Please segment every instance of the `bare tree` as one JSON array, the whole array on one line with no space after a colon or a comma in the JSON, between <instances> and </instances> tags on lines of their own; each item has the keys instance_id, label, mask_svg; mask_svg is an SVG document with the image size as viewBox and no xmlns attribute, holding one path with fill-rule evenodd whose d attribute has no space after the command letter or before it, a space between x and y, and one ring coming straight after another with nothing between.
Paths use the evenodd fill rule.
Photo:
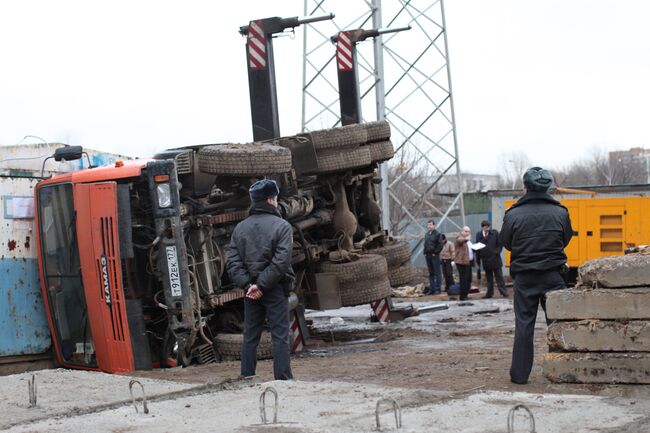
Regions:
<instances>
[{"instance_id":1,"label":"bare tree","mask_svg":"<svg viewBox=\"0 0 650 433\"><path fill-rule=\"evenodd\" d=\"M515 150L514 151L506 152L499 154L498 158L501 162L499 188L510 189L518 189L523 187L522 177L525 172L531 165L530 160L524 151Z\"/></svg>"}]
</instances>

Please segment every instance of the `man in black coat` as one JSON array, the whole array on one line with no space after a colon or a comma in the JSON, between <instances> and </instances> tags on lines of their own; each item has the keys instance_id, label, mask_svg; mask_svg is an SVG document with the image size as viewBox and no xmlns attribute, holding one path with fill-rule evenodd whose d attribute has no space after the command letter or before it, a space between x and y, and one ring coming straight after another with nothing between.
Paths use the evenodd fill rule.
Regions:
<instances>
[{"instance_id":1,"label":"man in black coat","mask_svg":"<svg viewBox=\"0 0 650 433\"><path fill-rule=\"evenodd\" d=\"M440 234L435 228L435 221L429 220L427 223L427 231L425 234L423 251L428 269L429 273L429 285L428 290L423 294L430 294L432 295L441 293L441 270L440 253L444 245L440 238Z\"/></svg>"},{"instance_id":2,"label":"man in black coat","mask_svg":"<svg viewBox=\"0 0 650 433\"><path fill-rule=\"evenodd\" d=\"M513 383L526 384L532 368L534 353L534 330L539 303L546 314L546 295L548 291L564 288L565 284L562 273L566 267L567 258L564 249L570 242L573 232L568 210L547 193L552 183L551 173L539 167L532 167L524 175L525 195L506 211L500 239L505 248L511 251L510 273L514 280L515 291L514 296L515 332L510 376Z\"/></svg>"},{"instance_id":3,"label":"man in black coat","mask_svg":"<svg viewBox=\"0 0 650 433\"><path fill-rule=\"evenodd\" d=\"M487 282L487 291L484 298L492 298L494 293L494 279L500 293L503 297L508 297L508 293L505 284L502 271L502 263L501 256L502 246L498 238L499 232L494 229L490 229L491 225L489 221L485 220L481 222L482 230L476 233L476 243L483 243L485 247L476 251L477 263L480 268L481 262L485 271Z\"/></svg>"},{"instance_id":4,"label":"man in black coat","mask_svg":"<svg viewBox=\"0 0 650 433\"><path fill-rule=\"evenodd\" d=\"M241 376L246 377L254 376L256 371L256 353L266 317L272 334L274 376L276 380L293 379L290 363L289 322L289 311L288 296L295 277L291 265L293 242L291 225L281 217L277 209L278 186L274 181L264 179L254 183L249 190L252 203L249 217L238 224L232 234L227 263L227 271L233 283L246 291L245 306L245 324L241 358Z\"/></svg>"}]
</instances>

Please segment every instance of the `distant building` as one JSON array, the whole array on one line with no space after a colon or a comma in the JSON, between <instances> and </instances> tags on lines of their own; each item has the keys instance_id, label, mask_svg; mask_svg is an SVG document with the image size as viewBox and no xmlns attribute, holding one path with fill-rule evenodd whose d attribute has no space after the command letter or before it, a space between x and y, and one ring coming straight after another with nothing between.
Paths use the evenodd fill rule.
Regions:
<instances>
[{"instance_id":1,"label":"distant building","mask_svg":"<svg viewBox=\"0 0 650 433\"><path fill-rule=\"evenodd\" d=\"M481 192L485 192L489 190L493 190L498 188L499 179L499 175L494 175L470 173L461 173L461 177L463 185L463 193ZM458 184L457 177L454 173L453 175L445 175L440 181L437 186L437 189L440 194L458 194Z\"/></svg>"}]
</instances>

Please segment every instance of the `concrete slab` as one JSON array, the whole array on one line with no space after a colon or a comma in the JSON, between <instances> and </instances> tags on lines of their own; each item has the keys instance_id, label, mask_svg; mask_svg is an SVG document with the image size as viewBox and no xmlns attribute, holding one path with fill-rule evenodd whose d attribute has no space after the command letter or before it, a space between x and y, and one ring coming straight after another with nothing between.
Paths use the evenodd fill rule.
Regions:
<instances>
[{"instance_id":1,"label":"concrete slab","mask_svg":"<svg viewBox=\"0 0 650 433\"><path fill-rule=\"evenodd\" d=\"M611 290L607 289L567 289L550 292L547 296L547 315L549 319L559 320L608 319L650 320L650 287Z\"/></svg>"},{"instance_id":2,"label":"concrete slab","mask_svg":"<svg viewBox=\"0 0 650 433\"><path fill-rule=\"evenodd\" d=\"M128 385L132 377L95 372L53 369L0 377L0 430L15 424L47 418L52 418L93 408L131 401ZM162 394L181 391L193 387L188 384L149 379L136 378L144 385L147 398ZM35 378L37 391L37 406L29 409L28 381L33 374ZM135 388L136 396L140 395L140 388Z\"/></svg>"},{"instance_id":3,"label":"concrete slab","mask_svg":"<svg viewBox=\"0 0 650 433\"><path fill-rule=\"evenodd\" d=\"M569 352L565 353L555 352L544 355L543 372L545 377L554 382L575 383L623 384L650 384L650 353L578 352Z\"/></svg>"},{"instance_id":4,"label":"concrete slab","mask_svg":"<svg viewBox=\"0 0 650 433\"><path fill-rule=\"evenodd\" d=\"M650 402L643 400L619 399L586 396L500 392L470 392L462 394L443 394L430 391L366 385L349 382L311 382L291 381L256 384L239 388L149 404L150 414L135 413L133 407L124 407L91 414L44 421L15 427L8 431L15 433L41 431L65 433L80 431L160 433L173 431L210 432L262 432L291 433L376 432L375 411L377 401L384 398L394 398L402 408L402 432L454 432L473 433L506 432L508 412L520 402L530 408L537 422L537 431L547 433L562 432L583 433L601 431L632 432L645 431ZM279 394L278 411L278 425L260 425L259 396L268 385L274 387ZM385 405L380 413L381 431L395 431L395 418ZM515 431L528 431L528 420L518 412L515 421ZM272 418L273 397L267 396L267 415Z\"/></svg>"},{"instance_id":5,"label":"concrete slab","mask_svg":"<svg viewBox=\"0 0 650 433\"><path fill-rule=\"evenodd\" d=\"M590 287L595 284L601 287L617 288L622 287L650 286L650 254L630 254L622 256L613 256L596 259L587 262L579 268L579 277L583 285Z\"/></svg>"},{"instance_id":6,"label":"concrete slab","mask_svg":"<svg viewBox=\"0 0 650 433\"><path fill-rule=\"evenodd\" d=\"M624 322L616 321L585 320L574 322L556 322L548 327L548 343L550 347L563 351L574 352L624 351L637 352L650 352L650 321L628 321Z\"/></svg>"}]
</instances>

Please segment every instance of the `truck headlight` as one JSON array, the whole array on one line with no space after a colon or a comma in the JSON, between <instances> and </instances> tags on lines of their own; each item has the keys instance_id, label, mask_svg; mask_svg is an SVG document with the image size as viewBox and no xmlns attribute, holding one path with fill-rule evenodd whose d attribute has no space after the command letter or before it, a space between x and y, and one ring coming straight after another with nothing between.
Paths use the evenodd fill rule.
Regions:
<instances>
[{"instance_id":1,"label":"truck headlight","mask_svg":"<svg viewBox=\"0 0 650 433\"><path fill-rule=\"evenodd\" d=\"M156 189L159 208L166 208L171 207L172 203L171 194L170 183L161 183L163 184L158 184Z\"/></svg>"}]
</instances>

